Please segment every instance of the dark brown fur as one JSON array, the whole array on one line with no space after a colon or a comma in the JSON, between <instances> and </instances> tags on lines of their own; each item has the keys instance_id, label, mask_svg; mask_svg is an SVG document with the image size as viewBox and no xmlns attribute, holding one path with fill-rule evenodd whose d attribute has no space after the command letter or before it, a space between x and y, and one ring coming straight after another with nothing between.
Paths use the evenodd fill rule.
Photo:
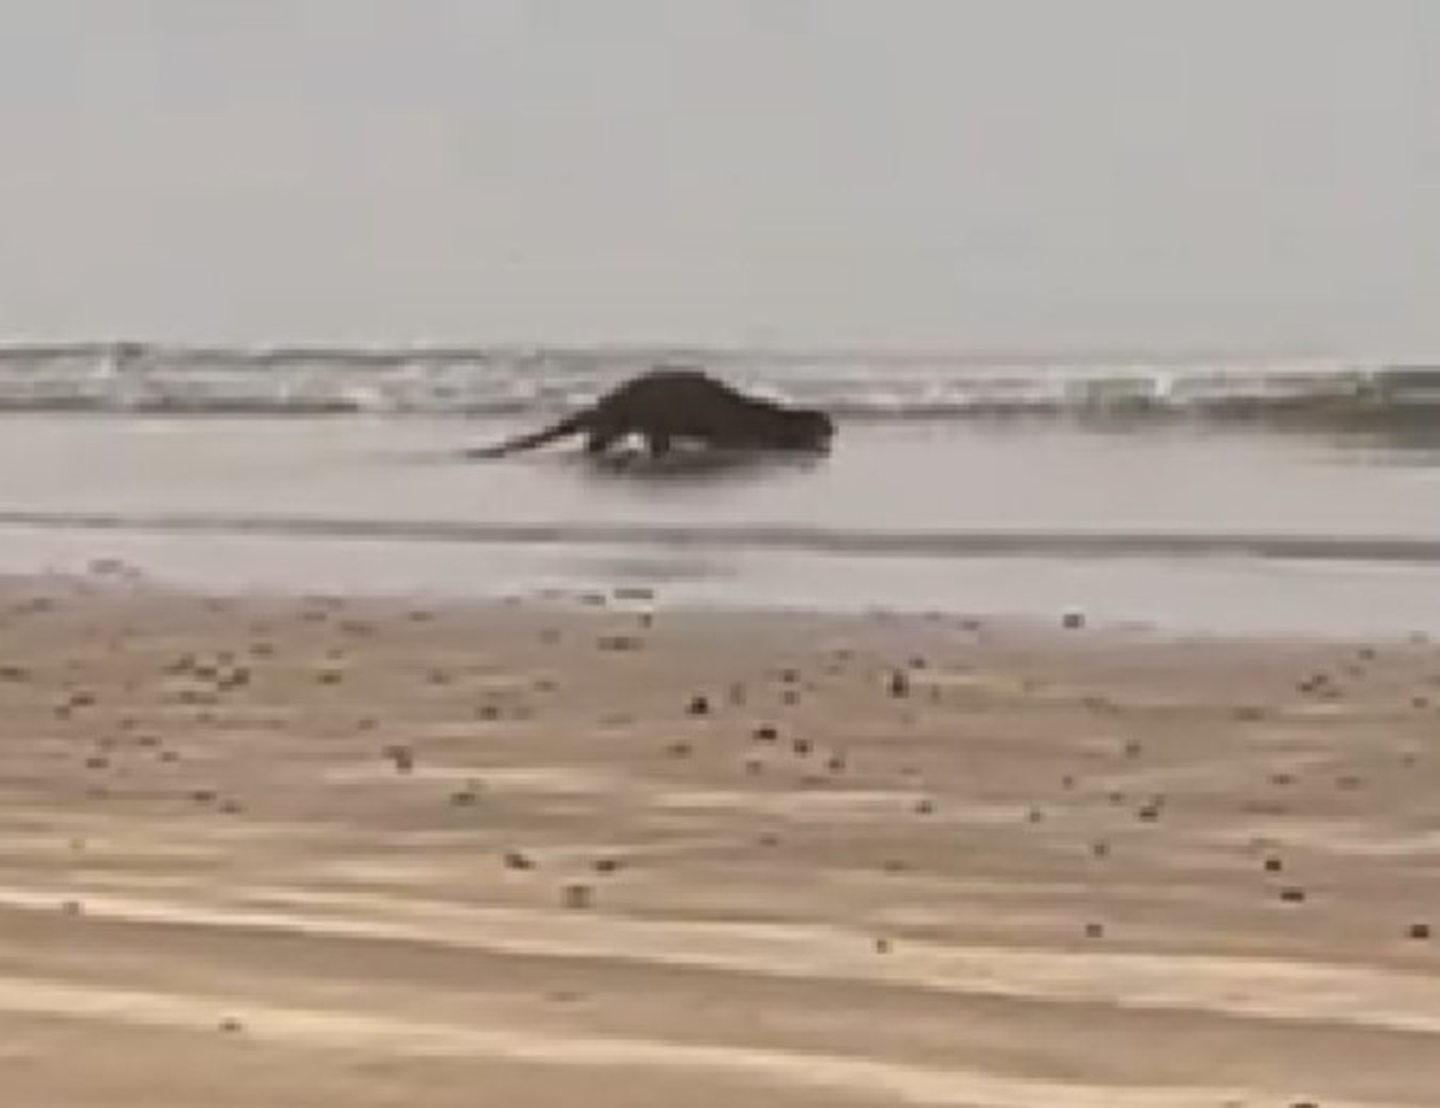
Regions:
<instances>
[{"instance_id":1,"label":"dark brown fur","mask_svg":"<svg viewBox=\"0 0 1440 1108\"><path fill-rule=\"evenodd\" d=\"M657 369L623 383L585 409L541 431L493 446L469 451L467 456L493 458L538 447L572 435L585 434L587 451L598 455L630 435L643 436L652 455L666 454L677 441L691 441L722 449L791 450L826 450L834 429L830 417L819 410L789 407L744 394L698 370Z\"/></svg>"}]
</instances>

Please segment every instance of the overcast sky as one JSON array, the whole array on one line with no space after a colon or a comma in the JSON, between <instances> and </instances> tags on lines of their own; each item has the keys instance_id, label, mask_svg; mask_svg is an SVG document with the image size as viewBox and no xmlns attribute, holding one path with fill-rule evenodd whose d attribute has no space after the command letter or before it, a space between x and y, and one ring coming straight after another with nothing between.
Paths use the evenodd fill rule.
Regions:
<instances>
[{"instance_id":1,"label":"overcast sky","mask_svg":"<svg viewBox=\"0 0 1440 1108\"><path fill-rule=\"evenodd\" d=\"M263 341L678 341L973 348L1214 346L1380 353L1440 351L1440 3L1435 0L0 0L0 340L91 337Z\"/></svg>"}]
</instances>

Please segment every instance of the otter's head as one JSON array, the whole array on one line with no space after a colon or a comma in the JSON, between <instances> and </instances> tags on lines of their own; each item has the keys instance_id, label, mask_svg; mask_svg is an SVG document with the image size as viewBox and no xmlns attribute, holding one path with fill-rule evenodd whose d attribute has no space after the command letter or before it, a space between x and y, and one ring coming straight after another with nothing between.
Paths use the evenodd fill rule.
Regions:
<instances>
[{"instance_id":1,"label":"otter's head","mask_svg":"<svg viewBox=\"0 0 1440 1108\"><path fill-rule=\"evenodd\" d=\"M827 450L834 433L834 423L828 414L817 409L787 409L781 428L781 443L786 449Z\"/></svg>"}]
</instances>

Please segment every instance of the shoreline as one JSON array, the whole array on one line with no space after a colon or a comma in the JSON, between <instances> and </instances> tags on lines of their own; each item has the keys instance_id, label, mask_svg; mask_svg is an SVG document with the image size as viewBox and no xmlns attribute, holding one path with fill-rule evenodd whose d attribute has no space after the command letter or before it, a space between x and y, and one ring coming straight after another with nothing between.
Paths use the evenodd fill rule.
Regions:
<instances>
[{"instance_id":1,"label":"shoreline","mask_svg":"<svg viewBox=\"0 0 1440 1108\"><path fill-rule=\"evenodd\" d=\"M0 573L18 577L54 575L84 578L93 565L115 566L157 587L193 592L296 595L328 590L358 597L424 596L439 604L488 603L517 598L642 591L657 595L666 607L710 611L810 613L850 618L881 611L902 619L948 613L995 622L1055 625L1067 611L1080 614L1093 626L1144 629L1163 635L1267 640L1308 639L1338 643L1440 636L1440 572L1397 565L1300 566L1257 560L1201 558L1183 562L1025 558L908 558L866 555L857 558L682 548L500 544L495 546L377 540L123 533L5 527Z\"/></svg>"},{"instance_id":2,"label":"shoreline","mask_svg":"<svg viewBox=\"0 0 1440 1108\"><path fill-rule=\"evenodd\" d=\"M1440 945L1429 878L1440 855L1432 798L1439 783L1440 648L1426 642L1260 641L980 619L693 610L644 593L507 601L192 591L134 580L117 564L92 577L0 577L5 654L0 679L0 1013L9 1094L18 1101L82 1108L356 1104L715 1105L1121 1105L1131 1108L1315 1102L1352 1108L1418 1108L1430 1104L1440 1027Z\"/></svg>"}]
</instances>

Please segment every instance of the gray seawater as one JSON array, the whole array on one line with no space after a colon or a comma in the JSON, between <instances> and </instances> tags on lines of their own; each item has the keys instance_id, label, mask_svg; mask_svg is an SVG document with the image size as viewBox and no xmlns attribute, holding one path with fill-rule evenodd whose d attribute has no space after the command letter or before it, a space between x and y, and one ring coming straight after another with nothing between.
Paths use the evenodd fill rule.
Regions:
<instances>
[{"instance_id":1,"label":"gray seawater","mask_svg":"<svg viewBox=\"0 0 1440 1108\"><path fill-rule=\"evenodd\" d=\"M525 356L145 351L88 348L0 353L0 527L0 571L81 570L98 559L120 558L166 581L206 586L423 592L466 596L646 586L673 602L1010 614L1050 619L1074 606L1101 623L1134 622L1203 630L1347 635L1440 632L1440 422L1432 371L1346 365L1004 365L733 359L716 368L762 392L825 403L842 416L835 451L824 460L595 469L566 446L497 462L465 461L460 450L554 418L638 364L632 356Z\"/></svg>"}]
</instances>

